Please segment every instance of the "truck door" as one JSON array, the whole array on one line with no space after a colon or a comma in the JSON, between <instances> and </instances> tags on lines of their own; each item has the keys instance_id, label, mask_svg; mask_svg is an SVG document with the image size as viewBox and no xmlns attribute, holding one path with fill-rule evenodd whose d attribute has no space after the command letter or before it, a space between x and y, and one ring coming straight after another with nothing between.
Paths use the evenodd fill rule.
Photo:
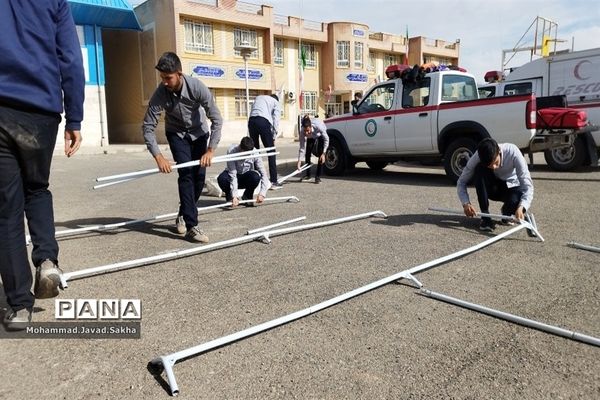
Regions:
<instances>
[{"instance_id":1,"label":"truck door","mask_svg":"<svg viewBox=\"0 0 600 400\"><path fill-rule=\"evenodd\" d=\"M432 117L436 110L436 107L431 107L430 90L431 79L427 77L414 83L405 82L402 91L402 111L396 115L395 123L396 147L404 152L433 150L432 123L433 119Z\"/></svg>"},{"instance_id":2,"label":"truck door","mask_svg":"<svg viewBox=\"0 0 600 400\"><path fill-rule=\"evenodd\" d=\"M348 143L352 143L350 151L356 155L380 154L385 153L392 153L396 151L394 136L394 117L393 113L395 86L395 82L389 82L374 87L367 93L362 102L358 104L357 113L352 120L347 121L347 132L354 137Z\"/></svg>"}]
</instances>

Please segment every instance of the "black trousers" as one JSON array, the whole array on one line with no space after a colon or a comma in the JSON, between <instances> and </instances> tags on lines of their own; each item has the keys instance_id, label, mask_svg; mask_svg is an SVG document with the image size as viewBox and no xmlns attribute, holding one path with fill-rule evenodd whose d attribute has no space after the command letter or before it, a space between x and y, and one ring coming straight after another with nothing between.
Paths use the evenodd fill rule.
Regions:
<instances>
[{"instance_id":1,"label":"black trousers","mask_svg":"<svg viewBox=\"0 0 600 400\"><path fill-rule=\"evenodd\" d=\"M33 308L34 298L31 292L32 274L27 252L25 238L24 216L26 217L32 243L32 260L35 267L48 258L57 264L59 251L55 236L52 194L48 189L51 161L61 117L57 114L44 114L26 111L0 106L0 273L8 303L15 312L24 308Z\"/></svg>"},{"instance_id":2,"label":"black trousers","mask_svg":"<svg viewBox=\"0 0 600 400\"><path fill-rule=\"evenodd\" d=\"M255 148L260 149L259 137L265 148L274 147L274 141L272 127L268 120L259 116L249 117L248 127L250 136L254 143ZM272 183L277 183L278 180L277 175L276 156L274 155L268 157L269 171L269 178Z\"/></svg>"},{"instance_id":3,"label":"black trousers","mask_svg":"<svg viewBox=\"0 0 600 400\"><path fill-rule=\"evenodd\" d=\"M305 163L309 164L311 161L311 154L316 155L318 159L323 153L324 145L324 141L322 137L315 138L309 138L306 140ZM322 164L319 158L317 165L316 177L320 177L322 172ZM310 177L310 168L308 168L306 174L307 177Z\"/></svg>"},{"instance_id":4,"label":"black trousers","mask_svg":"<svg viewBox=\"0 0 600 400\"><path fill-rule=\"evenodd\" d=\"M178 169L178 189L180 202L179 213L183 217L187 230L198 225L198 217L197 204L204 186L205 180L206 168L198 166ZM175 134L167 132L166 136L175 162L178 164L195 160L199 160L206 151L207 147L208 135L193 140L187 135L182 138Z\"/></svg>"},{"instance_id":5,"label":"black trousers","mask_svg":"<svg viewBox=\"0 0 600 400\"><path fill-rule=\"evenodd\" d=\"M248 200L253 198L254 192L261 179L260 175L257 171L251 170L237 175L238 187L240 189L245 189L243 196L243 200ZM234 194L231 193L231 178L227 171L223 171L218 177L217 179L219 186L225 194L227 201L231 201Z\"/></svg>"},{"instance_id":6,"label":"black trousers","mask_svg":"<svg viewBox=\"0 0 600 400\"><path fill-rule=\"evenodd\" d=\"M504 203L501 209L502 215L513 215L518 207L524 192L520 187L516 187L508 188L505 181L501 180L495 176L492 169L479 165L476 169L473 177L480 209L482 213L489 213L489 200L499 201Z\"/></svg>"}]
</instances>

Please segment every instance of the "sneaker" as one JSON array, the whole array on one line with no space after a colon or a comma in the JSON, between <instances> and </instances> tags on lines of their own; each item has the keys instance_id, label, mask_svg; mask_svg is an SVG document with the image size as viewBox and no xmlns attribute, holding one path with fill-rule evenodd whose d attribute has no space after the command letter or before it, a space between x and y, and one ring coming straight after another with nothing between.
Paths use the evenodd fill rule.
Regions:
<instances>
[{"instance_id":1,"label":"sneaker","mask_svg":"<svg viewBox=\"0 0 600 400\"><path fill-rule=\"evenodd\" d=\"M315 180L315 184L317 184L321 183L321 179L320 177L316 177Z\"/></svg>"},{"instance_id":2,"label":"sneaker","mask_svg":"<svg viewBox=\"0 0 600 400\"><path fill-rule=\"evenodd\" d=\"M207 235L196 226L189 229L185 235L186 238L192 241L203 243L205 243L209 242L209 239Z\"/></svg>"},{"instance_id":3,"label":"sneaker","mask_svg":"<svg viewBox=\"0 0 600 400\"><path fill-rule=\"evenodd\" d=\"M511 219L502 219L501 222L502 225L507 226L514 226L517 224Z\"/></svg>"},{"instance_id":4,"label":"sneaker","mask_svg":"<svg viewBox=\"0 0 600 400\"><path fill-rule=\"evenodd\" d=\"M479 227L479 230L482 231L487 232L491 232L495 230L495 224L492 220L488 219L482 219L482 221Z\"/></svg>"},{"instance_id":5,"label":"sneaker","mask_svg":"<svg viewBox=\"0 0 600 400\"><path fill-rule=\"evenodd\" d=\"M45 260L36 268L36 272L34 288L34 294L37 299L43 299L56 297L59 294L60 278L62 271L55 263L50 260Z\"/></svg>"},{"instance_id":6,"label":"sneaker","mask_svg":"<svg viewBox=\"0 0 600 400\"><path fill-rule=\"evenodd\" d=\"M310 175L305 175L302 179L301 177L301 181L308 181L312 178L311 177Z\"/></svg>"},{"instance_id":7,"label":"sneaker","mask_svg":"<svg viewBox=\"0 0 600 400\"><path fill-rule=\"evenodd\" d=\"M246 207L254 207L255 205L254 199L252 198L247 198L244 196L243 195L242 200L247 201L247 200L251 200L252 201L246 203L242 203L240 204Z\"/></svg>"},{"instance_id":8,"label":"sneaker","mask_svg":"<svg viewBox=\"0 0 600 400\"><path fill-rule=\"evenodd\" d=\"M275 183L271 183L271 185L269 189L270 190L277 190L282 189L283 185L277 182Z\"/></svg>"},{"instance_id":9,"label":"sneaker","mask_svg":"<svg viewBox=\"0 0 600 400\"><path fill-rule=\"evenodd\" d=\"M176 231L180 234L184 235L187 231L185 223L183 216L178 216L175 223L176 227Z\"/></svg>"},{"instance_id":10,"label":"sneaker","mask_svg":"<svg viewBox=\"0 0 600 400\"><path fill-rule=\"evenodd\" d=\"M11 310L5 314L3 322L7 330L13 331L18 330L23 330L27 328L31 322L32 316L32 311L24 308L20 310L16 311Z\"/></svg>"}]
</instances>

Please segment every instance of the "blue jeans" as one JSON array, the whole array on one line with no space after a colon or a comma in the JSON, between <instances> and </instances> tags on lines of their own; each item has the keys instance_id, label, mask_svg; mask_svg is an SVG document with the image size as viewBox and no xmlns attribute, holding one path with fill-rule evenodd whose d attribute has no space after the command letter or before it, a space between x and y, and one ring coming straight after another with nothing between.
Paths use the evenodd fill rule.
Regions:
<instances>
[{"instance_id":1,"label":"blue jeans","mask_svg":"<svg viewBox=\"0 0 600 400\"><path fill-rule=\"evenodd\" d=\"M48 189L50 169L58 128L61 118L58 114L46 114L0 106L0 273L8 303L15 312L24 308L33 308L34 298L31 292L32 274L27 252L25 238L24 216L26 217L33 246L32 251L32 260L35 267L48 258L57 264L59 250L55 235L52 195Z\"/></svg>"},{"instance_id":2,"label":"blue jeans","mask_svg":"<svg viewBox=\"0 0 600 400\"><path fill-rule=\"evenodd\" d=\"M261 178L259 172L251 170L241 174L237 174L238 186L239 189L245 189L243 197L244 200L253 199L254 191L260 182ZM231 178L227 170L225 170L219 175L217 179L219 186L225 194L227 201L231 201L234 194L231 193Z\"/></svg>"},{"instance_id":3,"label":"blue jeans","mask_svg":"<svg viewBox=\"0 0 600 400\"><path fill-rule=\"evenodd\" d=\"M187 230L198 225L198 217L197 204L204 186L206 169L199 166L196 166L178 169L178 189L180 202L179 213L183 217ZM179 164L195 160L199 160L206 151L207 147L208 135L193 140L186 134L182 139L176 134L167 132L166 136L175 162Z\"/></svg>"},{"instance_id":4,"label":"blue jeans","mask_svg":"<svg viewBox=\"0 0 600 400\"><path fill-rule=\"evenodd\" d=\"M262 117L256 116L250 118L248 123L249 133L250 136L253 140L255 148L260 149L259 136L265 148L274 147L274 140L272 127L269 121ZM268 157L269 171L269 178L272 183L277 183L278 180L277 175L276 156L274 155Z\"/></svg>"}]
</instances>

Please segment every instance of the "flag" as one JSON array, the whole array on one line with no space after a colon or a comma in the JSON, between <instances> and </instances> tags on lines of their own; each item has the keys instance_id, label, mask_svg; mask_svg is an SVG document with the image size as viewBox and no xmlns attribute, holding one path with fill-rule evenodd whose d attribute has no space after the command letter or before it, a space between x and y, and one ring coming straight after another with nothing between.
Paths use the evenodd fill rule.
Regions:
<instances>
[{"instance_id":1,"label":"flag","mask_svg":"<svg viewBox=\"0 0 600 400\"><path fill-rule=\"evenodd\" d=\"M306 54L304 48L301 47L299 63L299 107L301 111L303 107L303 92L304 74L304 70L306 66Z\"/></svg>"},{"instance_id":2,"label":"flag","mask_svg":"<svg viewBox=\"0 0 600 400\"><path fill-rule=\"evenodd\" d=\"M410 65L408 60L409 46L409 38L408 25L406 25L406 46L405 59L405 63L403 64Z\"/></svg>"}]
</instances>

